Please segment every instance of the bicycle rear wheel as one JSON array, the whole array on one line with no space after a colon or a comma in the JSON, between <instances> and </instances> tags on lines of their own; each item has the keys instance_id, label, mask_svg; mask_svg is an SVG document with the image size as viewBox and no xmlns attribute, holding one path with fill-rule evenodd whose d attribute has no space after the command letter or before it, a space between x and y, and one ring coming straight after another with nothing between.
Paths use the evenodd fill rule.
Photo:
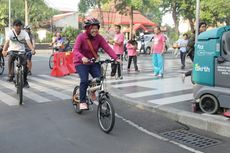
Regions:
<instances>
[{"instance_id":1,"label":"bicycle rear wheel","mask_svg":"<svg viewBox=\"0 0 230 153\"><path fill-rule=\"evenodd\" d=\"M54 54L50 54L52 55L49 57L49 68L52 69L53 69L54 63Z\"/></svg>"},{"instance_id":2,"label":"bicycle rear wheel","mask_svg":"<svg viewBox=\"0 0 230 153\"><path fill-rule=\"evenodd\" d=\"M98 107L97 110L97 116L98 122L100 127L103 132L107 133L111 132L112 128L113 129L115 122L115 111L113 106L112 103L109 98L105 97L102 97L99 101Z\"/></svg>"},{"instance_id":3,"label":"bicycle rear wheel","mask_svg":"<svg viewBox=\"0 0 230 153\"><path fill-rule=\"evenodd\" d=\"M4 57L2 56L0 56L0 75L2 75L4 71Z\"/></svg>"},{"instance_id":4,"label":"bicycle rear wheel","mask_svg":"<svg viewBox=\"0 0 230 153\"><path fill-rule=\"evenodd\" d=\"M17 88L18 92L17 92L19 96L19 104L22 105L23 97L23 83L24 85L23 76L23 71L21 68L18 72L18 76L17 80L18 78L18 83Z\"/></svg>"},{"instance_id":5,"label":"bicycle rear wheel","mask_svg":"<svg viewBox=\"0 0 230 153\"><path fill-rule=\"evenodd\" d=\"M81 114L82 112L82 110L80 110L80 90L79 86L76 86L73 91L72 99L72 103L75 111L76 113Z\"/></svg>"}]
</instances>

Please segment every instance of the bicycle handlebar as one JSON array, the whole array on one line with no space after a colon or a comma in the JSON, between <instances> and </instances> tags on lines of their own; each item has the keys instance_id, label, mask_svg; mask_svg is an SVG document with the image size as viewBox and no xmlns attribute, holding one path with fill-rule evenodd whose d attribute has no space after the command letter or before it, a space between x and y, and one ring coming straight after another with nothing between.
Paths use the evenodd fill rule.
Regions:
<instances>
[{"instance_id":1,"label":"bicycle handlebar","mask_svg":"<svg viewBox=\"0 0 230 153\"><path fill-rule=\"evenodd\" d=\"M89 59L89 63L97 63L101 64L108 63L106 64L110 63L114 63L116 61L112 59L113 60L109 59L101 60L98 61L94 58L91 59Z\"/></svg>"}]
</instances>

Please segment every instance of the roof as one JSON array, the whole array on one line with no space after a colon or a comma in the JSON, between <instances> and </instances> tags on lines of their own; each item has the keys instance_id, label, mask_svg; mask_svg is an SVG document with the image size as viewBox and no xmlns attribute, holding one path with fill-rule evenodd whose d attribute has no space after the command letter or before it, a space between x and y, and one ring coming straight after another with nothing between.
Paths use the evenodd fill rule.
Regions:
<instances>
[{"instance_id":1,"label":"roof","mask_svg":"<svg viewBox=\"0 0 230 153\"><path fill-rule=\"evenodd\" d=\"M129 25L130 23L130 16L126 15L119 14L119 12L111 11L102 11L103 16L104 24L114 24ZM134 11L133 14L133 24L137 24L153 26L157 26L157 24L151 21L140 13L139 11ZM99 18L99 11L96 9L89 13L91 14L87 15L91 17Z\"/></svg>"}]
</instances>

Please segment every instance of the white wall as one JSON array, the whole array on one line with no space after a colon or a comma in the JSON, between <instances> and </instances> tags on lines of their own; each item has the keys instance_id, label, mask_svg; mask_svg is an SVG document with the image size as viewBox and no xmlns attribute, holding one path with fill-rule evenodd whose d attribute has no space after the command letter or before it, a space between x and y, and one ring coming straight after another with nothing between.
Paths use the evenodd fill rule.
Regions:
<instances>
[{"instance_id":1,"label":"white wall","mask_svg":"<svg viewBox=\"0 0 230 153\"><path fill-rule=\"evenodd\" d=\"M68 16L64 18L54 22L54 25L57 27L65 27L70 26L77 29L79 28L78 14L77 13L73 13L75 14Z\"/></svg>"},{"instance_id":2,"label":"white wall","mask_svg":"<svg viewBox=\"0 0 230 153\"><path fill-rule=\"evenodd\" d=\"M42 40L46 38L46 36L47 30L45 29L38 29L37 32L39 41L40 40Z\"/></svg>"}]
</instances>

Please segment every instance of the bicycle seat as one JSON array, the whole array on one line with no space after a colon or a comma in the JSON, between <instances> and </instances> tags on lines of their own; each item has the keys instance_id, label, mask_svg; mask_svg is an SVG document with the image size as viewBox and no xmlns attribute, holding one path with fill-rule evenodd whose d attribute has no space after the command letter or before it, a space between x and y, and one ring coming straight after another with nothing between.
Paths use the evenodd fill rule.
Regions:
<instances>
[{"instance_id":1,"label":"bicycle seat","mask_svg":"<svg viewBox=\"0 0 230 153\"><path fill-rule=\"evenodd\" d=\"M20 51L12 50L9 52L15 55L23 55L27 52L23 51Z\"/></svg>"}]
</instances>

